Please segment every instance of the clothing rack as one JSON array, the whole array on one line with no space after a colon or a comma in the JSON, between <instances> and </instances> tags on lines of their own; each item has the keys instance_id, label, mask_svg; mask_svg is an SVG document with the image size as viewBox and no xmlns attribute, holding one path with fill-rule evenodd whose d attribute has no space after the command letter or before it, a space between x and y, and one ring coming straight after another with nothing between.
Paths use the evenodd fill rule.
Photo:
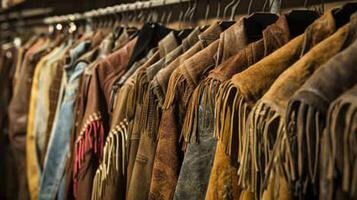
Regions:
<instances>
[{"instance_id":1,"label":"clothing rack","mask_svg":"<svg viewBox=\"0 0 357 200\"><path fill-rule=\"evenodd\" d=\"M98 17L114 14L125 13L135 11L139 11L143 10L150 9L178 4L181 4L193 2L196 4L204 1L202 0L148 0L146 1L138 1L133 3L123 4L101 8L96 9L92 10L82 13L77 13L65 15L48 17L43 20L43 23L48 25L52 24L77 21ZM346 2L346 0L310 0L306 1L302 0L298 0L289 2L284 2L284 0L266 0L272 7L271 11L276 12L281 8L283 3L288 4L303 6L307 3L311 5L322 4L330 2ZM239 0L234 0L230 1L218 0L222 3L222 7L238 2ZM259 2L252 0L245 2L240 0L239 5L240 4L250 4ZM215 1L210 2L215 4ZM205 1L209 3L209 0Z\"/></svg>"},{"instance_id":2,"label":"clothing rack","mask_svg":"<svg viewBox=\"0 0 357 200\"><path fill-rule=\"evenodd\" d=\"M166 6L175 4L179 4L189 2L194 0L151 0L149 1L139 1L134 3L122 4L117 5L104 8L95 9L90 11L85 12L81 14L79 13L71 14L67 15L59 16L48 17L44 19L44 23L47 24L53 24L66 22L71 21L78 21L86 19L95 17L108 15L112 14L116 14L139 10L150 9L158 7Z\"/></svg>"},{"instance_id":3,"label":"clothing rack","mask_svg":"<svg viewBox=\"0 0 357 200\"><path fill-rule=\"evenodd\" d=\"M197 4L199 8L208 4L211 13L210 17L216 18L220 14L211 14L219 10L216 9L220 7L222 13L225 8L233 3L239 2L239 6L236 10L235 14L247 14L246 9L251 6L252 7L251 11L261 11L261 7L264 2L268 2L272 5L272 9L269 10L275 13L281 9L289 8L304 7L307 1L310 6L314 5L334 3L340 3L353 0L296 0L292 1L286 0L252 0L248 1L244 0L145 0L132 3L126 3L117 5L107 4L112 6L105 6L84 5L83 8L77 8L77 4L82 1L76 3L72 13L68 7L68 3L66 3L62 6L58 6L57 4L49 3L44 7L38 6L28 10L25 5L20 8L11 8L1 11L0 12L0 37L10 35L14 32L21 32L25 29L32 28L43 27L60 23L67 24L74 22L87 22L100 17L119 14L123 16L138 12L147 11L153 9L162 12L170 12L177 13L172 15L178 17L178 12L182 12L185 9L191 9L190 12L193 11L193 5ZM200 19L203 19L202 15L207 17L207 9L203 8L203 9L198 8L197 10L198 14L194 16L201 15ZM175 9L167 9L166 6L170 6ZM59 11L59 7L63 7Z\"/></svg>"}]
</instances>

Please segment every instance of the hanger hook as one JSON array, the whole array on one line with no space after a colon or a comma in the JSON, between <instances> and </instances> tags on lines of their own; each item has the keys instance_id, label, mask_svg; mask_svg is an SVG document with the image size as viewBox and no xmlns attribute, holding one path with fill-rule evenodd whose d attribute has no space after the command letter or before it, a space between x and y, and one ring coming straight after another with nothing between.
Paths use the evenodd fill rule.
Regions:
<instances>
[{"instance_id":1,"label":"hanger hook","mask_svg":"<svg viewBox=\"0 0 357 200\"><path fill-rule=\"evenodd\" d=\"M216 18L219 19L220 17L221 4L221 0L217 0L217 14Z\"/></svg>"},{"instance_id":2,"label":"hanger hook","mask_svg":"<svg viewBox=\"0 0 357 200\"><path fill-rule=\"evenodd\" d=\"M325 4L324 0L320 0L320 4L319 11L320 13L324 13L325 9Z\"/></svg>"},{"instance_id":3,"label":"hanger hook","mask_svg":"<svg viewBox=\"0 0 357 200\"><path fill-rule=\"evenodd\" d=\"M304 7L308 9L309 9L309 1L308 0L304 0Z\"/></svg>"},{"instance_id":4,"label":"hanger hook","mask_svg":"<svg viewBox=\"0 0 357 200\"><path fill-rule=\"evenodd\" d=\"M150 23L152 20L152 16L151 7L152 3L150 0L148 6L147 11L148 15L146 19L146 22Z\"/></svg>"},{"instance_id":5,"label":"hanger hook","mask_svg":"<svg viewBox=\"0 0 357 200\"><path fill-rule=\"evenodd\" d=\"M138 10L139 12L138 8L139 2L135 2L134 5L133 18L133 22L137 22L138 20L138 14L139 16Z\"/></svg>"},{"instance_id":6,"label":"hanger hook","mask_svg":"<svg viewBox=\"0 0 357 200\"><path fill-rule=\"evenodd\" d=\"M234 5L235 1L236 0L232 0L230 3L225 6L223 14L223 18L226 19L227 15L227 13L228 9L229 9Z\"/></svg>"},{"instance_id":7,"label":"hanger hook","mask_svg":"<svg viewBox=\"0 0 357 200\"><path fill-rule=\"evenodd\" d=\"M143 3L142 2L138 2L138 9L140 10L138 16L138 22L141 23L142 23L143 13L144 13L143 8Z\"/></svg>"},{"instance_id":8,"label":"hanger hook","mask_svg":"<svg viewBox=\"0 0 357 200\"><path fill-rule=\"evenodd\" d=\"M182 24L184 15L183 6L182 0L179 0L180 6L181 7L179 17L179 28L182 29Z\"/></svg>"},{"instance_id":9,"label":"hanger hook","mask_svg":"<svg viewBox=\"0 0 357 200\"><path fill-rule=\"evenodd\" d=\"M265 0L262 8L262 12L266 12L266 6L268 5L268 1L270 0ZM269 5L270 5L270 4L269 3Z\"/></svg>"},{"instance_id":10,"label":"hanger hook","mask_svg":"<svg viewBox=\"0 0 357 200\"><path fill-rule=\"evenodd\" d=\"M188 1L188 6L186 11L184 15L184 22L187 22L189 15L189 14L191 10L191 3L192 2Z\"/></svg>"},{"instance_id":11,"label":"hanger hook","mask_svg":"<svg viewBox=\"0 0 357 200\"><path fill-rule=\"evenodd\" d=\"M169 24L172 16L172 9L169 9L169 13L166 19L166 23L164 24Z\"/></svg>"},{"instance_id":12,"label":"hanger hook","mask_svg":"<svg viewBox=\"0 0 357 200\"><path fill-rule=\"evenodd\" d=\"M270 5L270 9L269 7L270 12L275 13L280 13L281 7L281 0L272 0L271 4Z\"/></svg>"},{"instance_id":13,"label":"hanger hook","mask_svg":"<svg viewBox=\"0 0 357 200\"><path fill-rule=\"evenodd\" d=\"M192 22L194 14L196 13L197 7L197 3L198 5L197 0L195 0L192 8L190 12L190 19L189 17L190 22Z\"/></svg>"},{"instance_id":14,"label":"hanger hook","mask_svg":"<svg viewBox=\"0 0 357 200\"><path fill-rule=\"evenodd\" d=\"M251 13L251 11L252 5L254 0L250 0L248 8L248 15L252 14Z\"/></svg>"},{"instance_id":15,"label":"hanger hook","mask_svg":"<svg viewBox=\"0 0 357 200\"><path fill-rule=\"evenodd\" d=\"M230 20L233 21L236 13L237 9L239 6L241 2L241 0L237 0L236 3L232 6L231 17L230 15Z\"/></svg>"},{"instance_id":16,"label":"hanger hook","mask_svg":"<svg viewBox=\"0 0 357 200\"><path fill-rule=\"evenodd\" d=\"M163 24L165 24L166 10L165 8L163 9L164 11L161 17L160 22ZM163 0L163 4L162 4L164 8L166 5L166 0Z\"/></svg>"},{"instance_id":17,"label":"hanger hook","mask_svg":"<svg viewBox=\"0 0 357 200\"><path fill-rule=\"evenodd\" d=\"M206 0L206 4L207 2L206 6L205 19L206 23L208 23L208 19L210 11L210 0Z\"/></svg>"}]
</instances>

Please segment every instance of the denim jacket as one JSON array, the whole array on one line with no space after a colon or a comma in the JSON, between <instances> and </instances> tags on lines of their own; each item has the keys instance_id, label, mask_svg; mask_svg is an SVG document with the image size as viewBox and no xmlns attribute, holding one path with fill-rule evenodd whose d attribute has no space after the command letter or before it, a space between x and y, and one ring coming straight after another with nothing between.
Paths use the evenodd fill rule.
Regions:
<instances>
[{"instance_id":1,"label":"denim jacket","mask_svg":"<svg viewBox=\"0 0 357 200\"><path fill-rule=\"evenodd\" d=\"M62 78L62 83L59 98L59 102L49 144L47 153L45 158L45 162L43 174L41 181L39 199L64 199L64 174L66 161L69 154L69 143L71 130L74 124L74 105L81 75L88 63L81 62L75 63L75 62L87 49L90 43L87 41L82 42L69 52L69 63L64 66L64 72Z\"/></svg>"}]
</instances>

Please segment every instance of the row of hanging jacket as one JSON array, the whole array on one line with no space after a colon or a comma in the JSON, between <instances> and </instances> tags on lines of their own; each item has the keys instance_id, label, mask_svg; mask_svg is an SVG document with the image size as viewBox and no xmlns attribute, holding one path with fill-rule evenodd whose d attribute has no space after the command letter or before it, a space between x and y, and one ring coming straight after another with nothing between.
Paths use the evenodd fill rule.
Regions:
<instances>
[{"instance_id":1,"label":"row of hanging jacket","mask_svg":"<svg viewBox=\"0 0 357 200\"><path fill-rule=\"evenodd\" d=\"M237 21L218 21L209 25L176 31L156 23L146 23L140 29L124 26L98 28L94 30L58 31L49 34L31 35L21 38L22 44L1 42L0 61L0 142L5 145L0 146L1 162L1 199L42 200L59 199L99 200L103 199L138 200L201 200L338 199L357 199L357 40L357 3L349 3L321 14L311 10L294 10L278 15L270 13L256 13L242 17Z\"/></svg>"}]
</instances>

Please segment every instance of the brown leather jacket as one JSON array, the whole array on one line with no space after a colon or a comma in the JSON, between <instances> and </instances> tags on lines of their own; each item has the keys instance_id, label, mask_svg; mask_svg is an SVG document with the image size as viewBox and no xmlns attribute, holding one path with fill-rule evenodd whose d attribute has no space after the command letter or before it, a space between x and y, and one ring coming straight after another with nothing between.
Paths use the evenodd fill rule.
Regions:
<instances>
[{"instance_id":1,"label":"brown leather jacket","mask_svg":"<svg viewBox=\"0 0 357 200\"><path fill-rule=\"evenodd\" d=\"M211 43L208 47L203 49L205 43L200 41L187 52L200 51L184 62L172 72L168 85L159 128L158 133L158 142L153 167L153 171L150 189L149 199L172 199L174 192L178 176L183 154L179 146L179 140L180 132L188 103L190 96L201 77L203 73L215 65L214 56L217 50L219 42L218 37L223 28L217 23L215 23L199 37L205 37L214 42ZM170 65L166 68L170 69Z\"/></svg>"},{"instance_id":2,"label":"brown leather jacket","mask_svg":"<svg viewBox=\"0 0 357 200\"><path fill-rule=\"evenodd\" d=\"M213 98L213 102L208 99L212 99L211 95L216 94L219 87L222 82L230 78L235 74L241 72L251 65L257 62L288 42L292 38L302 33L305 29L317 16L316 12L302 11L294 11L289 14L283 15L273 24L262 30L262 39L252 43L212 71L206 80L202 82L202 88L203 97L197 102L206 102L213 111L215 103L215 98ZM231 193L230 195L239 196L239 190L236 185L230 181L230 177L235 177L235 179L238 183L239 178L237 176L237 168L238 146L235 138L229 144L229 135L222 135L218 143L215 158L211 172L211 175L208 190L206 194L206 199L219 198L223 198ZM231 190L226 190L222 188L234 188ZM296 29L292 29L289 27L300 27ZM203 117L210 117L204 114ZM208 118L204 119L205 121L210 119ZM198 138L194 136L190 136L193 138ZM222 186L215 187L220 184ZM193 127L198 127L194 125Z\"/></svg>"},{"instance_id":3,"label":"brown leather jacket","mask_svg":"<svg viewBox=\"0 0 357 200\"><path fill-rule=\"evenodd\" d=\"M83 112L80 123L81 128L77 129L74 151L73 179L74 195L77 199L90 199L92 191L92 185L95 172L100 162L101 162L106 133L109 129L109 121L111 110L110 112L109 104L111 96L112 87L118 76L120 76L124 74L135 44L138 38L135 38L122 48L111 54L106 58L95 64L91 69L91 76L86 79L87 83L83 84L87 86L85 90L89 93L86 95L88 99L84 99L78 109Z\"/></svg>"},{"instance_id":4,"label":"brown leather jacket","mask_svg":"<svg viewBox=\"0 0 357 200\"><path fill-rule=\"evenodd\" d=\"M9 134L11 149L12 149L17 168L18 180L18 199L29 199L29 195L26 172L26 137L27 117L29 106L31 88L34 69L37 63L41 57L42 53L38 51L44 43L43 38L39 38L31 47L26 53L24 57L24 60L21 65L19 71L19 75L15 81L16 84L14 85L13 96L10 103L8 113L9 111Z\"/></svg>"},{"instance_id":5,"label":"brown leather jacket","mask_svg":"<svg viewBox=\"0 0 357 200\"><path fill-rule=\"evenodd\" d=\"M285 45L263 59L242 72L233 76L231 80L222 85L220 89L216 109L216 118L217 120L215 125L218 137L223 134L230 138L236 138L238 149L238 162L241 163L239 169L240 183L249 191L257 191L258 184L254 172L251 176L252 168L257 168L257 166L252 166L249 155L255 156L254 152L250 152L249 141L249 135L246 128L246 124L250 111L255 104L269 88L279 75L295 62L315 45L335 32L336 29L335 20L332 12L327 12L308 27L304 34L296 37ZM231 128L231 121L238 122L238 125ZM254 194L259 195L259 191ZM230 140L227 144L231 144Z\"/></svg>"},{"instance_id":6,"label":"brown leather jacket","mask_svg":"<svg viewBox=\"0 0 357 200\"><path fill-rule=\"evenodd\" d=\"M293 151L296 157L297 152L303 160L302 164L303 168L303 177L315 178L315 183L320 178L321 186L324 185L327 187L320 187L320 198L325 199L337 198L340 193L332 194L332 189L330 184L336 179L336 189L340 183L337 178L333 178L326 174L332 171L327 171L330 160L334 160L335 155L328 150L329 144L324 142L330 141L334 136L329 137L325 134L329 133L324 130L326 126L332 127L331 122L327 122L327 117L329 105L340 95L357 83L356 70L353 64L356 59L354 52L356 47L356 26L357 14L351 18L350 25L350 29L342 48L348 47L340 53L333 57L325 64L318 69L294 95L290 100L285 118L286 122L285 124L290 139L291 147L297 143L299 145L298 152ZM308 154L301 152L302 148L314 150L315 154ZM303 138L299 130L308 130L309 132ZM305 141L316 141L309 143ZM315 175L313 169L317 170ZM311 127L321 127L318 129ZM337 132L343 133L342 130ZM297 179L301 179L300 175ZM337 155L344 155L342 153ZM305 119L303 122L301 119Z\"/></svg>"},{"instance_id":7,"label":"brown leather jacket","mask_svg":"<svg viewBox=\"0 0 357 200\"><path fill-rule=\"evenodd\" d=\"M355 145L357 140L356 135L357 119L356 115L357 105L357 83L352 88L346 91L331 104L328 113L326 130L325 130L321 148L322 146L321 153L322 159L320 165L322 173L320 177L320 199L325 199L330 200L335 199L339 200L346 199L356 199L357 197L356 193L357 183L356 179L357 175L356 162L356 147ZM351 53L356 51L356 42L354 42L353 47L345 51ZM356 54L351 54L348 56L353 56L354 60L356 60Z\"/></svg>"}]
</instances>

